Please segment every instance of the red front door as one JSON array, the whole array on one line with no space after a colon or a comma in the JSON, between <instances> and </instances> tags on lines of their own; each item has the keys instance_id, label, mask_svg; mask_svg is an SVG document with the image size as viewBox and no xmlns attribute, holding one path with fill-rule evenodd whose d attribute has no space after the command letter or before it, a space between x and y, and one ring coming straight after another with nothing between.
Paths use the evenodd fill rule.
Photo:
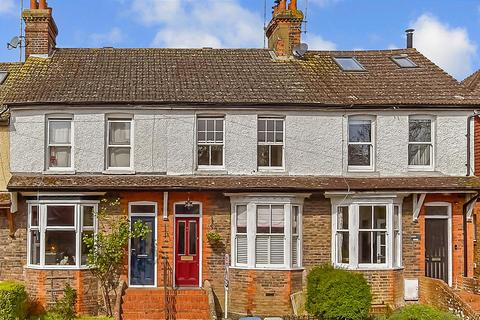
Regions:
<instances>
[{"instance_id":1,"label":"red front door","mask_svg":"<svg viewBox=\"0 0 480 320\"><path fill-rule=\"evenodd\" d=\"M199 217L176 217L176 234L175 267L175 280L176 286L199 286L199 249Z\"/></svg>"}]
</instances>

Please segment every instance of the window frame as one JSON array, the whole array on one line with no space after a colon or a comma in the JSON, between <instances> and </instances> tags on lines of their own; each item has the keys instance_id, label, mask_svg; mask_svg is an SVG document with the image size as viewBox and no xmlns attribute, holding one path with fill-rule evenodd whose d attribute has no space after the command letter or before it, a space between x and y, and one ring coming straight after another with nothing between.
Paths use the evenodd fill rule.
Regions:
<instances>
[{"instance_id":1,"label":"window frame","mask_svg":"<svg viewBox=\"0 0 480 320\"><path fill-rule=\"evenodd\" d=\"M334 266L352 270L384 270L402 268L403 264L402 257L403 244L402 243L402 198L395 196L385 196L385 198L360 199L353 199L347 200L343 198L332 198L332 262ZM359 263L359 236L360 232L359 221L359 206L386 206L386 255L385 263ZM339 231L346 231L343 229L338 229L337 225L338 221L338 207L348 207L348 215L349 219L348 224L349 246L349 263L343 263L338 261L338 256L339 244L337 240L337 235ZM394 208L396 205L399 209L399 223L400 233L399 238L400 242L396 253L394 249L394 222L393 224ZM398 263L395 266L395 258Z\"/></svg>"},{"instance_id":2,"label":"window frame","mask_svg":"<svg viewBox=\"0 0 480 320\"><path fill-rule=\"evenodd\" d=\"M285 171L285 150L286 140L285 142L286 135L285 131L286 131L286 117L264 116L257 116L257 128L256 132L257 148L257 167L259 171ZM267 121L271 120L276 121L281 120L283 125L283 132L282 143L274 142L260 142L258 138L259 128L259 121L263 121ZM271 166L273 165L265 166L260 166L259 163L258 150L260 146L282 146L282 166ZM271 148L269 148L269 164L271 164L271 154L272 156ZM276 131L274 127L274 140L276 140L275 137ZM267 132L267 130L264 131Z\"/></svg>"},{"instance_id":3,"label":"window frame","mask_svg":"<svg viewBox=\"0 0 480 320\"><path fill-rule=\"evenodd\" d=\"M419 66L407 55L398 55L390 57L392 60L399 68L404 69L412 69L419 68ZM400 64L399 60L406 60L412 65L408 66L405 66Z\"/></svg>"},{"instance_id":4,"label":"window frame","mask_svg":"<svg viewBox=\"0 0 480 320\"><path fill-rule=\"evenodd\" d=\"M46 119L46 137L45 160L45 170L52 172L68 172L73 171L75 167L74 163L75 159L74 154L74 120L73 116L69 115L49 115ZM70 122L70 144L50 144L50 123L53 122L66 122L66 121ZM70 167L54 167L50 166L50 160L51 156L50 149L52 147L70 147Z\"/></svg>"},{"instance_id":5,"label":"window frame","mask_svg":"<svg viewBox=\"0 0 480 320\"><path fill-rule=\"evenodd\" d=\"M436 120L434 116L428 115L410 115L408 118L408 135L407 158L407 167L409 171L435 171L435 159L436 151L435 153L436 135ZM410 120L426 120L430 121L431 125L431 142L410 142ZM409 161L410 145L427 145L428 143L430 146L430 165L410 165Z\"/></svg>"},{"instance_id":6,"label":"window frame","mask_svg":"<svg viewBox=\"0 0 480 320\"><path fill-rule=\"evenodd\" d=\"M354 72L352 73L361 72L367 72L367 70L363 64L358 61L358 59L353 56L336 56L338 57L333 57L332 56L333 60L341 70L341 71L346 72ZM360 69L346 69L344 68L339 60L343 60L341 59L349 59L353 61Z\"/></svg>"},{"instance_id":7,"label":"window frame","mask_svg":"<svg viewBox=\"0 0 480 320\"><path fill-rule=\"evenodd\" d=\"M303 269L303 255L302 251L303 247L303 203L305 198L311 196L308 194L299 194L283 196L261 196L237 194L225 194L231 197L231 267L243 269L274 270L294 270ZM281 205L284 207L284 233L282 234L284 238L284 259L283 264L256 264L256 242L257 234L256 230L257 224L257 206L268 205L272 206ZM237 206L247 206L247 263L238 263L236 253L237 249L236 246L237 228L236 222ZM292 213L295 206L299 207L298 236L297 266L293 264L292 251L292 242L293 238L292 233Z\"/></svg>"},{"instance_id":8,"label":"window frame","mask_svg":"<svg viewBox=\"0 0 480 320\"><path fill-rule=\"evenodd\" d=\"M83 207L91 206L94 207L94 213L98 212L99 201L89 200L27 200L27 205L28 211L27 215L28 219L27 228L28 232L27 239L27 267L33 269L71 270L80 269L88 269L88 265L82 264L82 252L83 232L92 230L95 235L98 231L98 222L96 216L94 216L94 223L93 227L89 226L85 227L83 224ZM46 231L71 231L75 232L75 255L76 261L75 265L47 265L45 262ZM47 226L47 208L52 207L74 207L74 226ZM32 231L38 231L40 235L40 257L39 264L31 264L31 235ZM32 207L38 206L38 226L31 226Z\"/></svg>"},{"instance_id":9,"label":"window frame","mask_svg":"<svg viewBox=\"0 0 480 320\"><path fill-rule=\"evenodd\" d=\"M348 172L375 172L376 150L376 116L364 115L352 115L348 117L347 121L346 140L347 144L346 151L346 156L347 168ZM349 165L349 145L370 145L370 166ZM350 125L351 121L370 121L370 142L350 142Z\"/></svg>"},{"instance_id":10,"label":"window frame","mask_svg":"<svg viewBox=\"0 0 480 320\"><path fill-rule=\"evenodd\" d=\"M107 171L134 171L134 117L126 115L116 116L108 115L106 121L106 130L105 159L105 166ZM127 145L110 145L110 123L130 123L130 143ZM110 165L110 154L109 152L110 148L130 148L130 167L115 167Z\"/></svg>"},{"instance_id":11,"label":"window frame","mask_svg":"<svg viewBox=\"0 0 480 320\"><path fill-rule=\"evenodd\" d=\"M195 135L196 146L195 150L196 154L195 157L197 166L197 170L225 170L225 137L226 139L225 133L226 123L225 116L217 116L211 115L213 116L198 116L196 119L196 125L195 123L196 131L196 137ZM199 120L222 120L223 122L222 132L223 136L222 143L212 142L214 143L208 142L208 139L205 139L206 142L200 143L198 138L199 128L198 124ZM199 165L199 156L198 151L200 145L213 146L222 146L222 165ZM211 148L209 148L209 161L211 164ZM206 127L205 133L208 133L207 127ZM215 133L219 131L214 130Z\"/></svg>"}]
</instances>

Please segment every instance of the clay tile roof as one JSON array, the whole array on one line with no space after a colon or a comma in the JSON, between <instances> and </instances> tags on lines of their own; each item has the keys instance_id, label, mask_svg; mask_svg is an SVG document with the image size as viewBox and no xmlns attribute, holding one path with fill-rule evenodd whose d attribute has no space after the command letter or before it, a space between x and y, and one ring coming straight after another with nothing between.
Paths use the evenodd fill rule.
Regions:
<instances>
[{"instance_id":1,"label":"clay tile roof","mask_svg":"<svg viewBox=\"0 0 480 320\"><path fill-rule=\"evenodd\" d=\"M9 183L8 187L9 191L58 191L62 190L91 191L129 190L134 191L154 190L217 191L227 192L246 191L302 191L306 192L321 191L405 191L480 191L480 178L476 177L411 177L353 178L310 176L199 176L127 175L123 176L93 175L27 175L14 174Z\"/></svg>"},{"instance_id":2,"label":"clay tile roof","mask_svg":"<svg viewBox=\"0 0 480 320\"><path fill-rule=\"evenodd\" d=\"M4 83L0 85L0 105L2 105L3 104L8 91L11 90L15 81L18 77L23 64L21 63L1 63L0 61L0 72L8 72L8 75Z\"/></svg>"},{"instance_id":3,"label":"clay tile roof","mask_svg":"<svg viewBox=\"0 0 480 320\"><path fill-rule=\"evenodd\" d=\"M408 105L453 105L466 104L465 99L459 98L464 89L458 82L414 49L345 52L337 51L309 51L303 59L284 60L272 59L271 53L264 49L106 49L58 49L50 59L29 58L25 64L20 81L6 99L10 105L45 104L79 105L84 104L149 104L272 105L353 106ZM343 72L333 60L334 56L353 56L364 66L367 72ZM407 69L401 68L390 59L404 53L420 67Z\"/></svg>"}]
</instances>

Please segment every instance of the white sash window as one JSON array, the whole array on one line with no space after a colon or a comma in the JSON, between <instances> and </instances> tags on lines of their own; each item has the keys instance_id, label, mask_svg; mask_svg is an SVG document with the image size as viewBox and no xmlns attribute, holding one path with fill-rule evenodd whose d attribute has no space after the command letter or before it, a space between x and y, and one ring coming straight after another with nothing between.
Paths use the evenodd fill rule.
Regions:
<instances>
[{"instance_id":1,"label":"white sash window","mask_svg":"<svg viewBox=\"0 0 480 320\"><path fill-rule=\"evenodd\" d=\"M335 265L351 269L374 268L389 268L402 267L401 254L402 249L401 240L401 211L400 200L393 196L389 199L356 199L347 200L341 199L332 199L333 211L332 259Z\"/></svg>"},{"instance_id":2,"label":"white sash window","mask_svg":"<svg viewBox=\"0 0 480 320\"><path fill-rule=\"evenodd\" d=\"M302 207L304 198L309 195L301 195L287 196L272 196L266 197L251 195L231 195L232 199L232 266L237 267L268 269L285 269L298 268L302 266Z\"/></svg>"},{"instance_id":3,"label":"white sash window","mask_svg":"<svg viewBox=\"0 0 480 320\"><path fill-rule=\"evenodd\" d=\"M98 209L98 204L94 201L46 201L28 201L28 267L34 267L60 269L65 269L78 268L86 265L87 261L87 252L86 247L83 243L83 236L87 234L95 234L97 226L95 215Z\"/></svg>"},{"instance_id":4,"label":"white sash window","mask_svg":"<svg viewBox=\"0 0 480 320\"><path fill-rule=\"evenodd\" d=\"M72 153L72 132L73 122L71 118L49 118L47 121L47 140L48 146L47 155L47 170L67 170L73 168Z\"/></svg>"}]
</instances>

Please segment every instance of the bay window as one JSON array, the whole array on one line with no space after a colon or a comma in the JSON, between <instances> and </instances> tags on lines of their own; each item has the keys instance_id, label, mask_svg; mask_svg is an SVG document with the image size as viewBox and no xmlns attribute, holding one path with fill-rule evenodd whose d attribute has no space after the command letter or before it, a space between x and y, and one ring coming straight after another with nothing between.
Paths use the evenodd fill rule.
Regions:
<instances>
[{"instance_id":1,"label":"bay window","mask_svg":"<svg viewBox=\"0 0 480 320\"><path fill-rule=\"evenodd\" d=\"M286 197L265 197L250 195L231 195L232 201L232 267L287 269L301 267L302 263L302 206L305 195Z\"/></svg>"},{"instance_id":2,"label":"bay window","mask_svg":"<svg viewBox=\"0 0 480 320\"><path fill-rule=\"evenodd\" d=\"M29 202L28 210L29 232L28 265L33 267L58 268L71 268L80 267L86 265L86 260L87 251L83 241L84 234L93 234L96 228L95 217L95 213L97 210L97 203L90 201L66 201L65 203L56 201L39 201L37 202Z\"/></svg>"},{"instance_id":3,"label":"bay window","mask_svg":"<svg viewBox=\"0 0 480 320\"><path fill-rule=\"evenodd\" d=\"M47 153L48 157L47 162L47 170L64 170L73 168L72 153L72 118L49 118L47 121Z\"/></svg>"},{"instance_id":4,"label":"bay window","mask_svg":"<svg viewBox=\"0 0 480 320\"><path fill-rule=\"evenodd\" d=\"M408 166L412 169L417 169L432 170L433 168L434 151L433 134L433 120L424 116L410 116L409 121L409 132L408 155Z\"/></svg>"},{"instance_id":5,"label":"bay window","mask_svg":"<svg viewBox=\"0 0 480 320\"><path fill-rule=\"evenodd\" d=\"M365 201L343 201L341 199L337 205L334 200L333 212L334 248L332 257L335 265L353 269L360 268L389 268L401 266L401 209L399 203L392 201L379 202Z\"/></svg>"}]
</instances>

